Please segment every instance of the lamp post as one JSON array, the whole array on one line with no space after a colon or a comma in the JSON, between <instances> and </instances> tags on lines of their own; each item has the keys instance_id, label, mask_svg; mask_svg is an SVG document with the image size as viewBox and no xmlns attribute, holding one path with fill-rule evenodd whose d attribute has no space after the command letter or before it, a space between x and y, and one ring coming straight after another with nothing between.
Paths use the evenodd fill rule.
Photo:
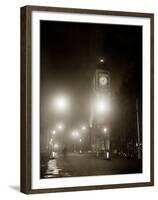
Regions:
<instances>
[{"instance_id":1,"label":"lamp post","mask_svg":"<svg viewBox=\"0 0 158 200\"><path fill-rule=\"evenodd\" d=\"M51 109L52 108L54 113L60 116L61 114L63 115L64 113L68 113L68 109L70 104L69 102L69 98L65 95L63 94L61 94L56 96L51 100L50 105ZM54 139L57 132L60 132L64 130L64 124L60 123L56 125L55 129L51 130L50 127L51 126L52 126L51 112L48 119L47 130L47 136L48 152L49 156L50 156L52 152L51 152L53 149L53 144L50 144L51 139L53 136L53 140Z\"/></svg>"},{"instance_id":2,"label":"lamp post","mask_svg":"<svg viewBox=\"0 0 158 200\"><path fill-rule=\"evenodd\" d=\"M50 131L50 137L49 144L50 154L50 158L54 158L55 157L54 146L55 138L56 134L56 130L54 129Z\"/></svg>"},{"instance_id":3,"label":"lamp post","mask_svg":"<svg viewBox=\"0 0 158 200\"><path fill-rule=\"evenodd\" d=\"M105 126L103 129L104 137L104 158L108 160L110 159L110 137L109 128L108 130Z\"/></svg>"},{"instance_id":4,"label":"lamp post","mask_svg":"<svg viewBox=\"0 0 158 200\"><path fill-rule=\"evenodd\" d=\"M138 147L138 160L142 159L141 158L141 151L140 146L141 142L140 137L140 130L139 117L139 112L138 103L138 99L136 99L136 107L137 121L137 138L138 144L137 142L138 146L137 149Z\"/></svg>"},{"instance_id":5,"label":"lamp post","mask_svg":"<svg viewBox=\"0 0 158 200\"><path fill-rule=\"evenodd\" d=\"M82 153L82 139L81 138L79 139L80 145L80 153Z\"/></svg>"},{"instance_id":6,"label":"lamp post","mask_svg":"<svg viewBox=\"0 0 158 200\"><path fill-rule=\"evenodd\" d=\"M76 130L75 129L72 133L72 136L74 140L74 152L76 152L76 140L77 140L79 136L79 132Z\"/></svg>"}]
</instances>

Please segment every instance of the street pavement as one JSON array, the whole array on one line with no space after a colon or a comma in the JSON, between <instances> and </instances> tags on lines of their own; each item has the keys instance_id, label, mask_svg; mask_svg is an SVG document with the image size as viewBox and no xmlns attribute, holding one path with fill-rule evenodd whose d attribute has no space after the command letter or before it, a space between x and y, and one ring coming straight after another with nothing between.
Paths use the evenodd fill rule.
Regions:
<instances>
[{"instance_id":1,"label":"street pavement","mask_svg":"<svg viewBox=\"0 0 158 200\"><path fill-rule=\"evenodd\" d=\"M41 165L41 178L65 177L86 176L105 175L120 174L137 173L141 173L142 171L142 164L141 160L137 160L125 158L113 158L109 160L106 160L101 157L97 158L95 154L87 153L68 153L64 156L65 155L59 155L52 159L47 160L45 159L43 163Z\"/></svg>"}]
</instances>

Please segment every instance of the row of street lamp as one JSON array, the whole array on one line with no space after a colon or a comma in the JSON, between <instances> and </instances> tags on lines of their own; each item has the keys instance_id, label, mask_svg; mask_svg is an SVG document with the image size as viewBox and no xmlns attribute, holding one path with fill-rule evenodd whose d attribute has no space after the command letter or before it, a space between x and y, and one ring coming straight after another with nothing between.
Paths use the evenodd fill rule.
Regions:
<instances>
[{"instance_id":1,"label":"row of street lamp","mask_svg":"<svg viewBox=\"0 0 158 200\"><path fill-rule=\"evenodd\" d=\"M52 136L57 134L57 132L60 132L64 130L64 125L60 123L60 124L57 125L57 129L54 129L51 131L52 135ZM79 132L76 128L72 133L73 138L74 137L78 137L79 136ZM87 128L84 124L81 128L81 129L84 133L87 129Z\"/></svg>"},{"instance_id":2,"label":"row of street lamp","mask_svg":"<svg viewBox=\"0 0 158 200\"><path fill-rule=\"evenodd\" d=\"M81 125L81 131L77 130L79 129L75 129L71 132L71 136L75 139L78 139L79 137L79 142L82 142L81 134L80 134L82 130L82 132L86 132L87 128L84 124L82 127ZM59 132L62 132L64 129L64 125L60 123L59 125L58 123L57 130L54 129L50 132L52 133L52 137L50 139L51 143L52 141L53 140L55 135ZM107 127L103 127L102 130L103 133L106 134L108 130Z\"/></svg>"},{"instance_id":3,"label":"row of street lamp","mask_svg":"<svg viewBox=\"0 0 158 200\"><path fill-rule=\"evenodd\" d=\"M60 114L61 113L68 112L68 111L70 107L70 101L68 97L63 95L60 95L55 98L53 102L53 109ZM106 99L105 98L97 97L96 100L95 105L93 105L98 114L104 114L110 107L108 102L104 100ZM59 123L49 132L51 132L51 136L49 142L49 144L53 146L53 148L56 148L56 150L59 146L60 145L54 142L56 142L55 139L56 134L60 132L63 132L65 128L65 126L63 123ZM75 139L77 142L77 139L80 143L81 144L83 140L82 139L80 132L87 132L85 131L89 128L87 127L89 126L83 125L79 128L81 129L74 129L71 133L71 137ZM103 127L102 130L102 131L105 135L108 131L106 127Z\"/></svg>"},{"instance_id":4,"label":"row of street lamp","mask_svg":"<svg viewBox=\"0 0 158 200\"><path fill-rule=\"evenodd\" d=\"M59 113L63 113L67 111L68 111L68 110L70 106L70 101L68 97L66 96L61 95L59 96L58 96L54 99L53 104L53 108ZM103 95L101 96L97 96L95 101L93 105L96 112L100 114L107 112L110 110L110 103L108 98Z\"/></svg>"}]
</instances>

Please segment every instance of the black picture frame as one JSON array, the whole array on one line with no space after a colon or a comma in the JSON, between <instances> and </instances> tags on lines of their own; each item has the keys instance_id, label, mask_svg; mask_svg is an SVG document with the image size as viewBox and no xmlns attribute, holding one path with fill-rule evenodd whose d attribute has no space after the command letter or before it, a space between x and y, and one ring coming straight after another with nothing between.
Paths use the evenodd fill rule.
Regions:
<instances>
[{"instance_id":1,"label":"black picture frame","mask_svg":"<svg viewBox=\"0 0 158 200\"><path fill-rule=\"evenodd\" d=\"M21 192L28 194L39 193L62 192L70 191L93 190L108 189L130 187L135 187L154 186L154 15L150 13L127 12L98 10L77 9L73 8L63 8L36 6L26 6L21 8L21 157L20 155L21 163L21 177L20 188ZM150 56L150 61L151 59L150 68L150 125L151 123L150 130L150 181L148 182L116 184L86 186L68 187L51 188L33 189L32 186L32 177L31 179L32 171L32 163L31 159L32 145L31 137L32 131L32 122L31 118L32 108L32 100L31 102L32 90L32 38L31 34L32 30L32 11L45 12L55 12L84 14L99 15L117 16L138 18L146 18L150 19Z\"/></svg>"}]
</instances>

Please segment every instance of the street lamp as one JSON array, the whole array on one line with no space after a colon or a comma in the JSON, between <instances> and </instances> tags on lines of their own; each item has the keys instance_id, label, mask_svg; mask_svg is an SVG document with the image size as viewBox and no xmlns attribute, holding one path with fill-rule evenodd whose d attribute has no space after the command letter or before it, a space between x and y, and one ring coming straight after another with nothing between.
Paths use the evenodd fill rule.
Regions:
<instances>
[{"instance_id":1,"label":"street lamp","mask_svg":"<svg viewBox=\"0 0 158 200\"><path fill-rule=\"evenodd\" d=\"M56 130L53 130L52 133L54 136L56 134Z\"/></svg>"},{"instance_id":2,"label":"street lamp","mask_svg":"<svg viewBox=\"0 0 158 200\"><path fill-rule=\"evenodd\" d=\"M104 114L110 110L110 101L109 103L108 99L104 98L98 98L96 101L96 106L95 106L97 113L102 114Z\"/></svg>"},{"instance_id":3,"label":"street lamp","mask_svg":"<svg viewBox=\"0 0 158 200\"><path fill-rule=\"evenodd\" d=\"M73 131L72 134L73 137L76 138L79 136L79 132L76 130L77 131Z\"/></svg>"},{"instance_id":4,"label":"street lamp","mask_svg":"<svg viewBox=\"0 0 158 200\"><path fill-rule=\"evenodd\" d=\"M54 107L55 107L57 111L62 112L64 112L68 107L68 99L64 96L60 96L56 97L56 98L54 102Z\"/></svg>"},{"instance_id":5,"label":"street lamp","mask_svg":"<svg viewBox=\"0 0 158 200\"><path fill-rule=\"evenodd\" d=\"M105 133L107 132L107 128L105 126L103 129L104 134Z\"/></svg>"},{"instance_id":6,"label":"street lamp","mask_svg":"<svg viewBox=\"0 0 158 200\"><path fill-rule=\"evenodd\" d=\"M62 125L61 123L57 125L57 129L61 131L64 129L63 123Z\"/></svg>"},{"instance_id":7,"label":"street lamp","mask_svg":"<svg viewBox=\"0 0 158 200\"><path fill-rule=\"evenodd\" d=\"M106 109L106 108L105 104L103 100L97 100L96 104L96 108L97 112L102 113L104 113Z\"/></svg>"},{"instance_id":8,"label":"street lamp","mask_svg":"<svg viewBox=\"0 0 158 200\"><path fill-rule=\"evenodd\" d=\"M81 128L84 132L86 130L86 126L83 125Z\"/></svg>"},{"instance_id":9,"label":"street lamp","mask_svg":"<svg viewBox=\"0 0 158 200\"><path fill-rule=\"evenodd\" d=\"M105 61L103 57L100 57L99 59L99 63L104 63Z\"/></svg>"},{"instance_id":10,"label":"street lamp","mask_svg":"<svg viewBox=\"0 0 158 200\"><path fill-rule=\"evenodd\" d=\"M55 150L56 148L57 150L59 146L56 142L54 145Z\"/></svg>"}]
</instances>

